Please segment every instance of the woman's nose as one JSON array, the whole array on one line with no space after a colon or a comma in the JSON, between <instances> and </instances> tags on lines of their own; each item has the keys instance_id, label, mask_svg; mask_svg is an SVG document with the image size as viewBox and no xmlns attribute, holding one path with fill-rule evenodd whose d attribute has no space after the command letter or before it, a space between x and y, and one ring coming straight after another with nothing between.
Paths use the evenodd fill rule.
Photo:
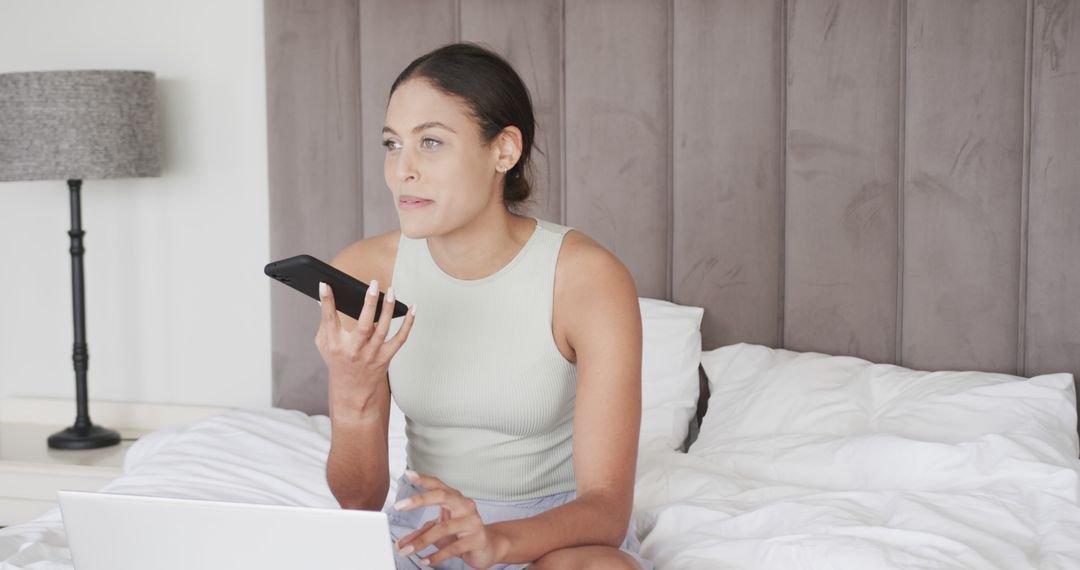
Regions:
<instances>
[{"instance_id":1,"label":"woman's nose","mask_svg":"<svg viewBox=\"0 0 1080 570\"><path fill-rule=\"evenodd\" d=\"M396 166L396 175L399 180L404 181L414 180L417 176L416 165L413 155L408 149L401 149L398 158Z\"/></svg>"}]
</instances>

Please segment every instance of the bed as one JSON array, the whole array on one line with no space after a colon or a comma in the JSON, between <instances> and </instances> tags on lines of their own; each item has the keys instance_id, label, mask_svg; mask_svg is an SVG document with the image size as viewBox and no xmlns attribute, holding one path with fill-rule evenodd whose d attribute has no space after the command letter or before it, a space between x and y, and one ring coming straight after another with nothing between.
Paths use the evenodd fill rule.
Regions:
<instances>
[{"instance_id":1,"label":"bed","mask_svg":"<svg viewBox=\"0 0 1080 570\"><path fill-rule=\"evenodd\" d=\"M642 543L642 554L660 569L743 568L865 569L869 568L1080 569L1080 466L1073 378L1068 374L1047 374L1029 378L971 371L923 372L851 357L792 351L744 343L701 351L701 309L643 298L643 418L632 525ZM140 439L125 457L124 474L106 487L105 492L255 503L338 508L324 478L331 424L327 416L280 408L234 410L200 421L156 431ZM72 569L59 510L52 510L34 521L0 530L0 570ZM404 416L394 405L391 418L390 465L392 483L405 466Z\"/></svg>"},{"instance_id":2,"label":"bed","mask_svg":"<svg viewBox=\"0 0 1080 570\"><path fill-rule=\"evenodd\" d=\"M414 56L447 42L478 39L507 55L535 95L544 155L537 163L537 216L580 229L614 252L631 269L643 300L643 415L633 521L644 555L660 569L1080 569L1080 471L1074 374L1080 371L1080 224L1077 100L1080 41L1066 41L1080 21L1076 2L982 2L783 0L756 2L413 0L310 3L265 1L271 258L310 253L327 259L349 242L393 229L396 211L385 190L380 156L369 147L385 112L387 86ZM324 369L311 344L317 326L310 301L281 288L272 290L274 409L242 410L151 434L137 442L111 492L336 508L323 474L329 440ZM0 530L0 570L70 568L61 519L55 510L30 523ZM395 410L391 432L391 482L404 467L403 416Z\"/></svg>"}]
</instances>

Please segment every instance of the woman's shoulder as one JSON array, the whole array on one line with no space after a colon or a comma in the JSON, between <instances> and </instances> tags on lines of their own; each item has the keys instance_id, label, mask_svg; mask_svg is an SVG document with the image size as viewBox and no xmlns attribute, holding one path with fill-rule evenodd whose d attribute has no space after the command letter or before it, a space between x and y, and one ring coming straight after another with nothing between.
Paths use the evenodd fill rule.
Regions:
<instances>
[{"instance_id":1,"label":"woman's shoulder","mask_svg":"<svg viewBox=\"0 0 1080 570\"><path fill-rule=\"evenodd\" d=\"M590 266L594 264L599 264L598 269L613 270L626 270L625 266L615 254L580 230L572 227L564 236L558 260L559 264L577 268Z\"/></svg>"},{"instance_id":2,"label":"woman's shoulder","mask_svg":"<svg viewBox=\"0 0 1080 570\"><path fill-rule=\"evenodd\" d=\"M630 293L636 301L636 290L631 273L616 255L580 230L572 229L564 235L556 266L556 276L557 294L566 293L571 296L589 298L589 291L604 291Z\"/></svg>"},{"instance_id":3,"label":"woman's shoulder","mask_svg":"<svg viewBox=\"0 0 1080 570\"><path fill-rule=\"evenodd\" d=\"M383 234L359 240L345 247L332 260L331 265L352 276L363 281L369 282L374 279L379 281L382 289L389 285L391 280L400 237L400 230L394 230Z\"/></svg>"},{"instance_id":4,"label":"woman's shoulder","mask_svg":"<svg viewBox=\"0 0 1080 570\"><path fill-rule=\"evenodd\" d=\"M573 362L579 362L581 351L597 345L588 339L604 338L614 342L617 337L632 344L640 341L640 315L636 288L631 273L615 254L582 232L575 229L565 234L556 265L554 300L554 331L557 339L566 339Z\"/></svg>"}]
</instances>

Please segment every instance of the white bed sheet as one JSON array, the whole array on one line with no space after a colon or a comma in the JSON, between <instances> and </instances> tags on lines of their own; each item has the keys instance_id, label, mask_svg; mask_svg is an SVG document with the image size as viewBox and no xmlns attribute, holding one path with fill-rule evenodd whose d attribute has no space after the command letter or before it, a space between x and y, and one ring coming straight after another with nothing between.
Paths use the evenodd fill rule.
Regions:
<instances>
[{"instance_id":1,"label":"white bed sheet","mask_svg":"<svg viewBox=\"0 0 1080 570\"><path fill-rule=\"evenodd\" d=\"M874 434L841 440L817 436L765 436L732 441L699 454L679 454L658 450L641 459L636 491L635 517L642 540L642 554L664 569L735 568L744 569L871 569L884 568L1020 570L1080 569L1080 462L1066 458L1046 464L1007 438L992 436L963 449L946 450L942 444Z\"/></svg>"},{"instance_id":2,"label":"white bed sheet","mask_svg":"<svg viewBox=\"0 0 1080 570\"><path fill-rule=\"evenodd\" d=\"M843 443L785 436L788 440L729 442L704 454L689 455L653 446L641 449L634 516L644 555L662 569L761 568L801 569L940 568L1067 569L1080 567L1080 507L1077 503L1079 464L1017 459L1007 439L997 438L969 451L969 461L929 468L925 463L895 460L919 443L868 437ZM125 474L105 488L109 492L275 504L337 507L325 481L325 459L329 446L329 419L280 409L234 411L184 427L158 431L139 440L126 455ZM0 570L68 570L72 568L60 514L55 509L35 521L0 530ZM829 455L854 461L882 460L882 469L862 482L843 478L845 461L823 461ZM994 475L973 477L973 470Z\"/></svg>"}]
</instances>

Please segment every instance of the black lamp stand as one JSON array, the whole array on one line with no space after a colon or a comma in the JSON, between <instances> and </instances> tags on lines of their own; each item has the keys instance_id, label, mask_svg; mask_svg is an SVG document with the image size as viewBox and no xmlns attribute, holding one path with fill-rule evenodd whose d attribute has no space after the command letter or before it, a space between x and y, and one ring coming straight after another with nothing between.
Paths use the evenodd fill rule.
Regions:
<instances>
[{"instance_id":1,"label":"black lamp stand","mask_svg":"<svg viewBox=\"0 0 1080 570\"><path fill-rule=\"evenodd\" d=\"M70 247L72 274L74 329L73 359L76 381L77 415L73 426L51 435L48 439L48 447L56 449L95 449L119 444L121 440L120 434L116 431L92 424L88 411L87 375L89 355L86 342L85 325L83 261L84 249L82 243L83 231L81 227L81 180L68 180L70 194L71 228L69 232L71 243Z\"/></svg>"}]
</instances>

